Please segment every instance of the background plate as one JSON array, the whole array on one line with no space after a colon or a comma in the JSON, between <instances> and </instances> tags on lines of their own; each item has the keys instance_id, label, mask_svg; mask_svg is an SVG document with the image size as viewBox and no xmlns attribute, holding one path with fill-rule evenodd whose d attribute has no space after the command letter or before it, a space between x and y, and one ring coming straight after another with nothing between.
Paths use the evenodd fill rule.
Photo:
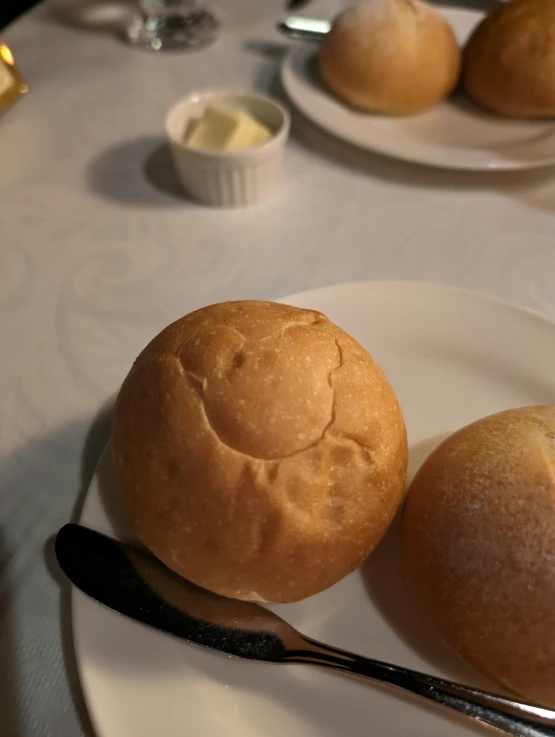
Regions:
<instances>
[{"instance_id":1,"label":"background plate","mask_svg":"<svg viewBox=\"0 0 555 737\"><path fill-rule=\"evenodd\" d=\"M555 124L551 121L522 121L505 119L482 111L461 93L421 115L406 117L393 117L374 115L354 110L343 104L325 88L319 76L315 58L316 48L313 43L296 47L284 62L282 69L282 82L291 100L308 118L329 132L349 142L369 150L396 158L439 167L467 170L508 170L537 168L555 163ZM483 16L479 11L454 8L439 8L453 26L461 45Z\"/></svg>"},{"instance_id":2,"label":"background plate","mask_svg":"<svg viewBox=\"0 0 555 737\"><path fill-rule=\"evenodd\" d=\"M370 737L457 737L485 734L481 729L382 688L309 667L268 665L234 660L183 643L112 613L76 591L73 600L73 620L77 659L88 706L99 737L223 737ZM399 396L408 426L411 455L411 474L445 435L480 416L515 406L554 402L555 326L540 316L468 293L419 283L379 282L336 286L295 295L283 301L320 310L363 343L385 370ZM373 657L482 686L490 686L443 647L412 607L398 564L396 524L363 568L327 591L304 602L276 607L282 616L309 636ZM109 453L98 466L84 509L81 523L122 538L130 537L117 504Z\"/></svg>"}]
</instances>

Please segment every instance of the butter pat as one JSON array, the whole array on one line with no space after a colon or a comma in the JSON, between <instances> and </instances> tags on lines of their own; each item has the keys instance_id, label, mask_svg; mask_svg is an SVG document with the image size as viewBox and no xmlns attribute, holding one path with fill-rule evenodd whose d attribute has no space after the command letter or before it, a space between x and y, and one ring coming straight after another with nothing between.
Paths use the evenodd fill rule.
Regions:
<instances>
[{"instance_id":1,"label":"butter pat","mask_svg":"<svg viewBox=\"0 0 555 737\"><path fill-rule=\"evenodd\" d=\"M191 148L227 152L236 152L262 145L272 138L272 132L247 112L239 110L226 109L222 107L208 106L203 115L192 127L187 133L186 142Z\"/></svg>"}]
</instances>

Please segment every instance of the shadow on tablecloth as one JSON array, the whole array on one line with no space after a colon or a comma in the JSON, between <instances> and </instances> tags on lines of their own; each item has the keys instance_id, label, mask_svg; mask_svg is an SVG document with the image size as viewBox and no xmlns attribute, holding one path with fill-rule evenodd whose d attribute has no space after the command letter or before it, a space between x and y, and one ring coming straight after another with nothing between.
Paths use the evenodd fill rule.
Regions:
<instances>
[{"instance_id":1,"label":"shadow on tablecloth","mask_svg":"<svg viewBox=\"0 0 555 737\"><path fill-rule=\"evenodd\" d=\"M182 208L192 204L186 197L176 174L169 149L163 138L152 135L121 141L106 149L90 162L86 174L86 181L91 191L101 198L117 202L124 205L159 208Z\"/></svg>"},{"instance_id":2,"label":"shadow on tablecloth","mask_svg":"<svg viewBox=\"0 0 555 737\"><path fill-rule=\"evenodd\" d=\"M11 417L17 431L26 428L23 442L11 453L3 455L0 470L0 737L29 737L33 735L84 735L93 736L80 688L73 649L69 604L70 588L56 565L52 536L70 517L79 490L76 510L81 506L98 457L108 438L110 417L104 410L91 424L91 417L79 418L68 424L53 427L31 397L18 388L14 397L19 408Z\"/></svg>"},{"instance_id":3,"label":"shadow on tablecloth","mask_svg":"<svg viewBox=\"0 0 555 737\"><path fill-rule=\"evenodd\" d=\"M21 717L21 706L17 689L19 678L16 654L17 644L15 624L15 613L12 595L12 586L9 579L7 563L11 556L4 539L4 532L0 529L0 619L1 623L0 634L0 671L2 682L0 690L0 733L10 737L19 737L23 736Z\"/></svg>"}]
</instances>

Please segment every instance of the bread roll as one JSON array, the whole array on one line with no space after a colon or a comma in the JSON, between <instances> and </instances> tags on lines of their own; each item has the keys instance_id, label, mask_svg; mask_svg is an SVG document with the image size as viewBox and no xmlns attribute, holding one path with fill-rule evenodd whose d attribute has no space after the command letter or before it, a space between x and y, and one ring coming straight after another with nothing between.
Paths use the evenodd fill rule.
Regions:
<instances>
[{"instance_id":1,"label":"bread roll","mask_svg":"<svg viewBox=\"0 0 555 737\"><path fill-rule=\"evenodd\" d=\"M432 620L445 642L492 679L529 700L555 707L555 406L541 406L507 411L483 419L455 433L428 458L416 476L409 490L403 516L403 553L406 569Z\"/></svg>"},{"instance_id":2,"label":"bread roll","mask_svg":"<svg viewBox=\"0 0 555 737\"><path fill-rule=\"evenodd\" d=\"M384 374L360 345L320 313L274 303L253 301L214 305L188 315L163 330L140 355L124 383L117 400L113 430L113 448L117 480L127 518L141 541L173 570L202 587L233 598L281 602L298 600L325 589L359 566L381 538L397 510L404 488L407 463L407 443L404 423L396 397Z\"/></svg>"},{"instance_id":3,"label":"bread roll","mask_svg":"<svg viewBox=\"0 0 555 737\"><path fill-rule=\"evenodd\" d=\"M459 46L450 25L430 6L418 0L362 0L338 16L321 45L318 56L320 72L324 80L339 97L353 106L365 110L393 115L407 115L417 113L431 107L451 93L458 81L461 63Z\"/></svg>"},{"instance_id":4,"label":"bread roll","mask_svg":"<svg viewBox=\"0 0 555 737\"><path fill-rule=\"evenodd\" d=\"M494 9L478 26L470 38L465 48L463 82L466 93L478 103L496 113L507 116L527 118L540 118L555 116L555 2L551 0L512 0Z\"/></svg>"}]
</instances>

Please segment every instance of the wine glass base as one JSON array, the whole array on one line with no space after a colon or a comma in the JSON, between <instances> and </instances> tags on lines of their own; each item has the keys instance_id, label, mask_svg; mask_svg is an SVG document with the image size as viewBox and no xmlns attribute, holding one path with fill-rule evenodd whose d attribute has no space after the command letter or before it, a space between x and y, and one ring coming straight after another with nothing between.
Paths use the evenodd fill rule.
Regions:
<instances>
[{"instance_id":1,"label":"wine glass base","mask_svg":"<svg viewBox=\"0 0 555 737\"><path fill-rule=\"evenodd\" d=\"M124 34L127 41L135 46L155 51L183 51L199 49L208 46L216 40L219 34L219 24L216 18L209 12L202 10L182 15L177 14L146 18L137 17L131 21L125 30Z\"/></svg>"}]
</instances>

